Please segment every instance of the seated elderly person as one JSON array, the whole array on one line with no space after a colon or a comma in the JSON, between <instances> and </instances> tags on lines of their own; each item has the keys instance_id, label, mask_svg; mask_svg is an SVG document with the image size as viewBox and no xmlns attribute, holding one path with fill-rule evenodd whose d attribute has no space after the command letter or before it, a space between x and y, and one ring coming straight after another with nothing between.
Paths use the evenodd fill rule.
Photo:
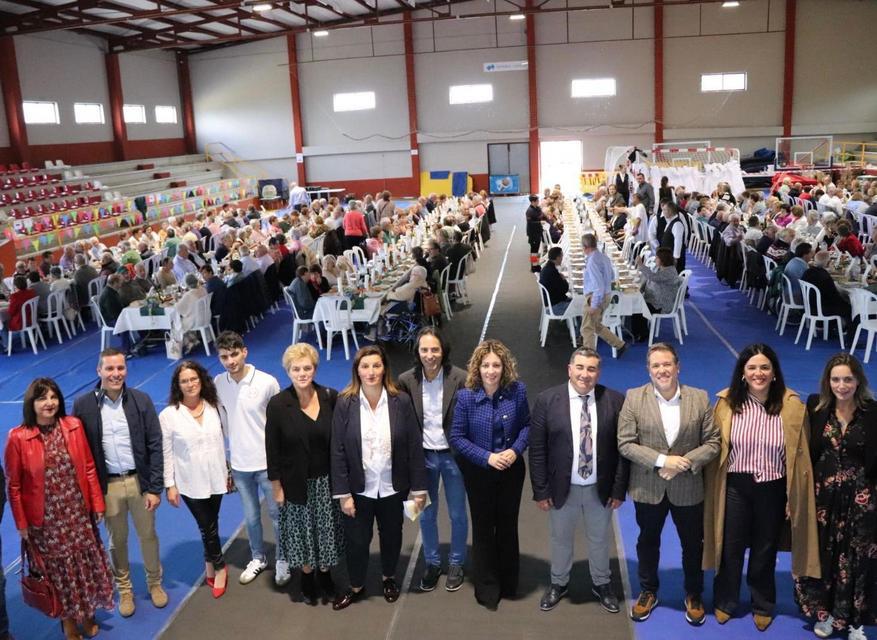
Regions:
<instances>
[{"instance_id":1,"label":"seated elderly person","mask_svg":"<svg viewBox=\"0 0 877 640\"><path fill-rule=\"evenodd\" d=\"M804 209L800 205L791 206L791 212L792 220L787 226L795 231L797 235L805 233L809 225L807 219L804 214Z\"/></svg>"},{"instance_id":2,"label":"seated elderly person","mask_svg":"<svg viewBox=\"0 0 877 640\"><path fill-rule=\"evenodd\" d=\"M417 293L420 289L429 288L427 281L427 270L420 266L416 266L411 269L409 280L387 294L387 300L396 303L388 308L388 312L393 313L399 313L409 309L414 301Z\"/></svg>"},{"instance_id":3,"label":"seated elderly person","mask_svg":"<svg viewBox=\"0 0 877 640\"><path fill-rule=\"evenodd\" d=\"M443 255L441 246L435 239L428 241L427 246L428 255L427 256L427 279L431 281L435 278L439 277L444 268L448 266L448 262L445 256Z\"/></svg>"},{"instance_id":4,"label":"seated elderly person","mask_svg":"<svg viewBox=\"0 0 877 640\"><path fill-rule=\"evenodd\" d=\"M799 280L815 285L820 292L823 312L826 316L839 315L845 327L851 322L851 306L848 300L839 293L834 281L826 268L830 259L830 252L822 250L817 252L813 260L814 264L805 271Z\"/></svg>"},{"instance_id":5,"label":"seated elderly person","mask_svg":"<svg viewBox=\"0 0 877 640\"><path fill-rule=\"evenodd\" d=\"M745 234L744 232L743 242L754 248L758 245L764 234L761 228L760 219L755 215L751 215L748 220L748 224Z\"/></svg>"},{"instance_id":6,"label":"seated elderly person","mask_svg":"<svg viewBox=\"0 0 877 640\"><path fill-rule=\"evenodd\" d=\"M117 273L109 276L100 296L99 301L99 308L105 323L109 326L114 326L119 316L125 307L120 294L121 289L124 283L124 277Z\"/></svg>"},{"instance_id":7,"label":"seated elderly person","mask_svg":"<svg viewBox=\"0 0 877 640\"><path fill-rule=\"evenodd\" d=\"M205 324L210 320L199 316L199 302L208 295L204 288L200 286L197 275L191 273L186 275L185 282L187 289L175 306L176 310L180 315L182 331L187 332L200 325Z\"/></svg>"},{"instance_id":8,"label":"seated elderly person","mask_svg":"<svg viewBox=\"0 0 877 640\"><path fill-rule=\"evenodd\" d=\"M130 282L142 292L144 296L148 294L153 285L147 276L146 264L143 261L134 266L134 276Z\"/></svg>"},{"instance_id":9,"label":"seated elderly person","mask_svg":"<svg viewBox=\"0 0 877 640\"><path fill-rule=\"evenodd\" d=\"M733 213L728 216L728 224L722 232L722 239L725 245L729 247L738 245L742 242L746 232L740 224L740 215L736 213Z\"/></svg>"},{"instance_id":10,"label":"seated elderly person","mask_svg":"<svg viewBox=\"0 0 877 640\"><path fill-rule=\"evenodd\" d=\"M794 230L786 228L778 230L774 241L767 250L765 254L772 259L778 264L784 264L791 258L791 244L795 236Z\"/></svg>"},{"instance_id":11,"label":"seated elderly person","mask_svg":"<svg viewBox=\"0 0 877 640\"><path fill-rule=\"evenodd\" d=\"M800 279L810 266L809 264L814 256L813 246L809 243L805 242L801 242L795 247L794 254L796 256L787 263L783 272L785 276L789 278L791 284L793 299L797 304L801 304L801 292L799 284Z\"/></svg>"},{"instance_id":12,"label":"seated elderly person","mask_svg":"<svg viewBox=\"0 0 877 640\"><path fill-rule=\"evenodd\" d=\"M808 211L805 216L807 221L807 226L800 232L804 235L809 237L816 238L823 231L823 226L820 220L820 215L816 210Z\"/></svg>"},{"instance_id":13,"label":"seated elderly person","mask_svg":"<svg viewBox=\"0 0 877 640\"><path fill-rule=\"evenodd\" d=\"M637 258L637 264L644 281L643 296L650 311L660 313L669 313L673 307L678 289L682 282L682 278L677 272L671 248L661 247L655 252L657 269L653 271L645 266L642 255Z\"/></svg>"},{"instance_id":14,"label":"seated elderly person","mask_svg":"<svg viewBox=\"0 0 877 640\"><path fill-rule=\"evenodd\" d=\"M59 266L54 266L50 268L49 280L50 284L50 292L54 293L58 291L66 291L74 284L71 280L64 277L62 270Z\"/></svg>"},{"instance_id":15,"label":"seated elderly person","mask_svg":"<svg viewBox=\"0 0 877 640\"><path fill-rule=\"evenodd\" d=\"M23 306L27 301L37 296L35 292L28 287L28 281L26 277L21 275L17 275L13 277L13 290L9 297L9 304L8 309L9 319L6 328L10 331L20 331L24 325ZM31 318L27 318L27 320L36 320Z\"/></svg>"},{"instance_id":16,"label":"seated elderly person","mask_svg":"<svg viewBox=\"0 0 877 640\"><path fill-rule=\"evenodd\" d=\"M39 271L33 271L27 274L28 287L39 297L38 308L39 315L44 315L48 312L47 305L48 297L51 293L50 285L42 280Z\"/></svg>"},{"instance_id":17,"label":"seated elderly person","mask_svg":"<svg viewBox=\"0 0 877 640\"><path fill-rule=\"evenodd\" d=\"M173 271L178 282L183 282L187 274L197 274L197 267L190 257L190 250L188 245L182 243L178 245L176 254L173 260Z\"/></svg>"},{"instance_id":18,"label":"seated elderly person","mask_svg":"<svg viewBox=\"0 0 877 640\"><path fill-rule=\"evenodd\" d=\"M565 312L571 301L567 294L570 289L569 281L560 273L559 268L563 261L563 251L561 247L555 246L548 250L547 261L539 274L539 282L547 291L552 312L556 315L561 315Z\"/></svg>"},{"instance_id":19,"label":"seated elderly person","mask_svg":"<svg viewBox=\"0 0 877 640\"><path fill-rule=\"evenodd\" d=\"M134 283L130 276L129 270L121 266L117 273L122 279L118 292L121 303L123 307L128 307L132 301L145 299L146 295L142 288Z\"/></svg>"},{"instance_id":20,"label":"seated elderly person","mask_svg":"<svg viewBox=\"0 0 877 640\"><path fill-rule=\"evenodd\" d=\"M243 266L243 273L245 277L257 271L261 271L261 262L253 257L249 248L244 245L239 248L239 258Z\"/></svg>"},{"instance_id":21,"label":"seated elderly person","mask_svg":"<svg viewBox=\"0 0 877 640\"><path fill-rule=\"evenodd\" d=\"M120 249L122 252L119 263L123 265L128 264L133 265L139 263L143 259L136 247L136 243L132 240L128 240L121 244Z\"/></svg>"},{"instance_id":22,"label":"seated elderly person","mask_svg":"<svg viewBox=\"0 0 877 640\"><path fill-rule=\"evenodd\" d=\"M106 251L101 255L100 262L101 265L100 276L108 276L116 273L120 265L115 261L111 252Z\"/></svg>"},{"instance_id":23,"label":"seated elderly person","mask_svg":"<svg viewBox=\"0 0 877 640\"><path fill-rule=\"evenodd\" d=\"M304 266L299 266L296 271L296 277L290 285L286 289L292 298L296 313L300 319L312 319L316 305L316 298L313 293L311 287L311 276L308 267Z\"/></svg>"},{"instance_id":24,"label":"seated elderly person","mask_svg":"<svg viewBox=\"0 0 877 640\"><path fill-rule=\"evenodd\" d=\"M226 287L229 288L238 284L244 280L245 276L243 272L243 263L239 260L235 259L230 261L224 280Z\"/></svg>"},{"instance_id":25,"label":"seated elderly person","mask_svg":"<svg viewBox=\"0 0 877 640\"><path fill-rule=\"evenodd\" d=\"M837 250L848 253L854 258L864 256L864 248L856 235L852 233L852 229L850 225L845 219L837 223L837 233L839 237L835 244Z\"/></svg>"},{"instance_id":26,"label":"seated elderly person","mask_svg":"<svg viewBox=\"0 0 877 640\"><path fill-rule=\"evenodd\" d=\"M173 269L173 258L166 257L161 260L159 269L155 271L153 278L157 289L163 289L169 287L176 286L178 281Z\"/></svg>"}]
</instances>

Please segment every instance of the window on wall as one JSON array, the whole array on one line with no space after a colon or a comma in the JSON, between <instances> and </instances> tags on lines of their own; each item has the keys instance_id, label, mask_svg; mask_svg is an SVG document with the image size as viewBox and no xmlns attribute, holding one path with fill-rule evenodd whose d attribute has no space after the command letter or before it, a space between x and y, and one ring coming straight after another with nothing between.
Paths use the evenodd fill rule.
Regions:
<instances>
[{"instance_id":1,"label":"window on wall","mask_svg":"<svg viewBox=\"0 0 877 640\"><path fill-rule=\"evenodd\" d=\"M361 92L341 93L333 94L333 111L338 112L367 110L376 109L376 96L374 91Z\"/></svg>"},{"instance_id":2,"label":"window on wall","mask_svg":"<svg viewBox=\"0 0 877 640\"><path fill-rule=\"evenodd\" d=\"M491 84L477 84L473 85L454 85L449 87L449 100L450 104L467 104L491 102L493 99L493 89Z\"/></svg>"},{"instance_id":3,"label":"window on wall","mask_svg":"<svg viewBox=\"0 0 877 640\"><path fill-rule=\"evenodd\" d=\"M588 79L573 79L571 85L571 97L576 98L601 97L612 96L616 96L616 82L615 78L592 78Z\"/></svg>"},{"instance_id":4,"label":"window on wall","mask_svg":"<svg viewBox=\"0 0 877 640\"><path fill-rule=\"evenodd\" d=\"M737 72L733 73L701 74L701 92L716 92L745 91L747 88L747 74L744 72Z\"/></svg>"},{"instance_id":5,"label":"window on wall","mask_svg":"<svg viewBox=\"0 0 877 640\"><path fill-rule=\"evenodd\" d=\"M58 106L57 102L45 101L23 101L23 111L24 119L26 124L60 124L60 120Z\"/></svg>"},{"instance_id":6,"label":"window on wall","mask_svg":"<svg viewBox=\"0 0 877 640\"><path fill-rule=\"evenodd\" d=\"M175 106L167 106L157 105L154 110L156 123L163 124L173 124L177 123L177 111Z\"/></svg>"},{"instance_id":7,"label":"window on wall","mask_svg":"<svg viewBox=\"0 0 877 640\"><path fill-rule=\"evenodd\" d=\"M146 110L144 105L132 104L125 104L123 107L123 118L126 124L146 123Z\"/></svg>"},{"instance_id":8,"label":"window on wall","mask_svg":"<svg viewBox=\"0 0 877 640\"><path fill-rule=\"evenodd\" d=\"M74 119L77 124L105 124L105 119L103 105L99 103L74 103Z\"/></svg>"}]
</instances>

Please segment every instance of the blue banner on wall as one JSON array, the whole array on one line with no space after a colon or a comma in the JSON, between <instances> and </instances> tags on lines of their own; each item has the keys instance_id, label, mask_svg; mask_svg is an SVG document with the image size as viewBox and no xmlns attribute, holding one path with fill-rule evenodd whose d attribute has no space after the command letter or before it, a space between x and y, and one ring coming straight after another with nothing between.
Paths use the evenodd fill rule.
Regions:
<instances>
[{"instance_id":1,"label":"blue banner on wall","mask_svg":"<svg viewBox=\"0 0 877 640\"><path fill-rule=\"evenodd\" d=\"M490 195L497 195L520 194L520 179L518 174L512 175L489 175Z\"/></svg>"}]
</instances>

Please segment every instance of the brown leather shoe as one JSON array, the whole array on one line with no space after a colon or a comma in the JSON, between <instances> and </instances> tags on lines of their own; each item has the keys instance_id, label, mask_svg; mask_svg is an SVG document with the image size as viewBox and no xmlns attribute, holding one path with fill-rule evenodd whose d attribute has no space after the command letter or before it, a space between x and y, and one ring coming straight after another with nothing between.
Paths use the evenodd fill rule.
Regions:
<instances>
[{"instance_id":1,"label":"brown leather shoe","mask_svg":"<svg viewBox=\"0 0 877 640\"><path fill-rule=\"evenodd\" d=\"M753 617L754 623L757 629L762 632L766 630L771 624L773 620L771 616L755 613L754 612Z\"/></svg>"},{"instance_id":2,"label":"brown leather shoe","mask_svg":"<svg viewBox=\"0 0 877 640\"><path fill-rule=\"evenodd\" d=\"M686 621L690 624L695 626L699 626L703 624L705 620L705 610L700 595L687 595L684 601Z\"/></svg>"},{"instance_id":3,"label":"brown leather shoe","mask_svg":"<svg viewBox=\"0 0 877 640\"><path fill-rule=\"evenodd\" d=\"M93 616L85 620L82 625L83 631L84 636L88 638L93 638L97 636L100 630L100 629Z\"/></svg>"},{"instance_id":4,"label":"brown leather shoe","mask_svg":"<svg viewBox=\"0 0 877 640\"><path fill-rule=\"evenodd\" d=\"M151 586L149 589L150 596L153 606L157 608L164 608L168 603L168 598L167 594L160 584Z\"/></svg>"},{"instance_id":5,"label":"brown leather shoe","mask_svg":"<svg viewBox=\"0 0 877 640\"><path fill-rule=\"evenodd\" d=\"M649 591L642 591L633 607L632 607L630 616L633 621L638 622L642 622L649 618L652 611L658 603L657 595Z\"/></svg>"},{"instance_id":6,"label":"brown leather shoe","mask_svg":"<svg viewBox=\"0 0 877 640\"><path fill-rule=\"evenodd\" d=\"M83 640L83 638L76 623L73 619L62 619L61 622L62 630L64 634L65 640Z\"/></svg>"},{"instance_id":7,"label":"brown leather shoe","mask_svg":"<svg viewBox=\"0 0 877 640\"><path fill-rule=\"evenodd\" d=\"M716 620L720 624L725 624L731 618L731 614L722 610L718 608L715 608L714 613Z\"/></svg>"},{"instance_id":8,"label":"brown leather shoe","mask_svg":"<svg viewBox=\"0 0 877 640\"><path fill-rule=\"evenodd\" d=\"M121 593L118 608L119 614L123 617L129 617L133 615L135 611L135 606L133 593L129 592Z\"/></svg>"}]
</instances>

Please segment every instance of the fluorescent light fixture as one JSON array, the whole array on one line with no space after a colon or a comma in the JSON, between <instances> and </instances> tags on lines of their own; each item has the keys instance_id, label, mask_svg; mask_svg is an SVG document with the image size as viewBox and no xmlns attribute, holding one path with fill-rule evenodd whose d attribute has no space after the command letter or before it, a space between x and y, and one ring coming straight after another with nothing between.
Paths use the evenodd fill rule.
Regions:
<instances>
[{"instance_id":1,"label":"fluorescent light fixture","mask_svg":"<svg viewBox=\"0 0 877 640\"><path fill-rule=\"evenodd\" d=\"M513 21L517 21L526 19L524 14L514 14L509 16L509 19Z\"/></svg>"},{"instance_id":2,"label":"fluorescent light fixture","mask_svg":"<svg viewBox=\"0 0 877 640\"><path fill-rule=\"evenodd\" d=\"M329 35L329 32L326 30L321 30L317 31L314 31L313 34L314 37L325 37Z\"/></svg>"},{"instance_id":3,"label":"fluorescent light fixture","mask_svg":"<svg viewBox=\"0 0 877 640\"><path fill-rule=\"evenodd\" d=\"M735 0L731 0L733 1L727 1L722 3L722 8L735 8L740 6L740 2Z\"/></svg>"},{"instance_id":4,"label":"fluorescent light fixture","mask_svg":"<svg viewBox=\"0 0 877 640\"><path fill-rule=\"evenodd\" d=\"M261 3L253 5L253 11L260 12L270 11L273 7L271 3Z\"/></svg>"}]
</instances>

